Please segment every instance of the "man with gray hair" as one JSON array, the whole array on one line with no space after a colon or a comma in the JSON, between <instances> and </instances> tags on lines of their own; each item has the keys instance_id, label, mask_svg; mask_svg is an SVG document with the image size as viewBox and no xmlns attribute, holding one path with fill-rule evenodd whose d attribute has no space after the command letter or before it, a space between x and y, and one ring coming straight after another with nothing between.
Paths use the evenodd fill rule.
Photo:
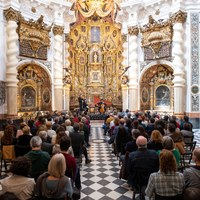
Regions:
<instances>
[{"instance_id":1,"label":"man with gray hair","mask_svg":"<svg viewBox=\"0 0 200 200\"><path fill-rule=\"evenodd\" d=\"M41 150L42 141L40 137L38 136L33 136L30 141L31 151L24 155L27 157L31 160L32 164L31 172L30 173L31 177L37 180L37 179L41 174L47 170L49 161L50 161L50 155L48 153Z\"/></svg>"},{"instance_id":2,"label":"man with gray hair","mask_svg":"<svg viewBox=\"0 0 200 200\"><path fill-rule=\"evenodd\" d=\"M144 196L145 187L147 186L149 177L151 173L156 172L158 171L159 167L159 158L155 150L151 150L147 149L147 139L143 136L139 136L136 140L136 144L139 148L137 150L132 152L129 154L128 163L128 184L132 186L133 190L141 190L142 192L142 199L145 199Z\"/></svg>"},{"instance_id":3,"label":"man with gray hair","mask_svg":"<svg viewBox=\"0 0 200 200\"><path fill-rule=\"evenodd\" d=\"M38 135L42 140L42 144L41 147L42 151L48 152L51 157L52 154L53 144L48 142L48 138L47 140L48 136L47 131L40 131Z\"/></svg>"}]
</instances>

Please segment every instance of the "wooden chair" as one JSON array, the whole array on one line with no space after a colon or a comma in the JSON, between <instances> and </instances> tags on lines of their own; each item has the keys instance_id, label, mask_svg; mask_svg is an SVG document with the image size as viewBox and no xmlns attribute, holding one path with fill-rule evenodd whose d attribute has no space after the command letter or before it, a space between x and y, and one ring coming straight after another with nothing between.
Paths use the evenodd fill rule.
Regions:
<instances>
[{"instance_id":1,"label":"wooden chair","mask_svg":"<svg viewBox=\"0 0 200 200\"><path fill-rule=\"evenodd\" d=\"M1 149L1 171L0 173L2 173L3 169L2 171L3 167L3 163L4 163L5 171L6 173L7 169L7 164L10 164L11 163L14 158L15 160L15 146L13 145L3 145Z\"/></svg>"},{"instance_id":2,"label":"wooden chair","mask_svg":"<svg viewBox=\"0 0 200 200\"><path fill-rule=\"evenodd\" d=\"M183 136L183 139L185 143L189 143L193 142L194 138L194 135L190 136Z\"/></svg>"},{"instance_id":3,"label":"wooden chair","mask_svg":"<svg viewBox=\"0 0 200 200\"><path fill-rule=\"evenodd\" d=\"M189 143L185 143L185 149L186 153L184 153L181 157L184 169L188 166L190 165L192 159L192 155L194 148L195 150L196 145L196 141Z\"/></svg>"}]
</instances>

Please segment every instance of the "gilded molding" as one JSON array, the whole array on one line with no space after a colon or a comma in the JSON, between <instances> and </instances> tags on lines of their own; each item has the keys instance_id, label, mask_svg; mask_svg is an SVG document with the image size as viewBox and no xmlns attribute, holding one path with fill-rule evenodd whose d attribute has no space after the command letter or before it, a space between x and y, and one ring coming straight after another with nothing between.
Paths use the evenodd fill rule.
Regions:
<instances>
[{"instance_id":1,"label":"gilded molding","mask_svg":"<svg viewBox=\"0 0 200 200\"><path fill-rule=\"evenodd\" d=\"M187 17L187 13L180 10L179 11L173 14L172 15L170 18L172 23L185 23Z\"/></svg>"},{"instance_id":2,"label":"gilded molding","mask_svg":"<svg viewBox=\"0 0 200 200\"><path fill-rule=\"evenodd\" d=\"M64 31L64 27L63 26L55 25L54 24L53 30L53 34L56 35L63 35Z\"/></svg>"},{"instance_id":3,"label":"gilded molding","mask_svg":"<svg viewBox=\"0 0 200 200\"><path fill-rule=\"evenodd\" d=\"M16 10L15 10L11 7L8 9L4 10L4 15L7 21L13 21L18 22L19 18L19 16L20 12Z\"/></svg>"},{"instance_id":4,"label":"gilded molding","mask_svg":"<svg viewBox=\"0 0 200 200\"><path fill-rule=\"evenodd\" d=\"M139 28L136 26L132 26L128 28L128 34L132 36L134 35L137 36L139 32Z\"/></svg>"},{"instance_id":5,"label":"gilded molding","mask_svg":"<svg viewBox=\"0 0 200 200\"><path fill-rule=\"evenodd\" d=\"M127 42L127 34L123 34L122 37L122 41L123 43Z\"/></svg>"}]
</instances>

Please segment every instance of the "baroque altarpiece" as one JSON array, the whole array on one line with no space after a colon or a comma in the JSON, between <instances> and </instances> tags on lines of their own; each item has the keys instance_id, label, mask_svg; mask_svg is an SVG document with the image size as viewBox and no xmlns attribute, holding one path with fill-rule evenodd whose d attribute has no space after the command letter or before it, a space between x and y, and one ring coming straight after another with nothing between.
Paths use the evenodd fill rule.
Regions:
<instances>
[{"instance_id":1,"label":"baroque altarpiece","mask_svg":"<svg viewBox=\"0 0 200 200\"><path fill-rule=\"evenodd\" d=\"M120 9L117 3L113 1L105 1L101 0L95 1L78 1L74 3L71 9L75 11L76 17L76 22L71 25L69 34L67 37L67 41L69 44L69 60L70 64L66 71L67 71L67 76L70 81L71 86L70 95L70 108L77 107L78 102L77 100L80 93L87 99L89 104L94 102L94 97L102 98L111 102L116 107L121 107L122 104L121 77L124 67L122 64L123 58L122 54L123 50L122 34L121 33L121 24L115 22L117 11Z\"/></svg>"}]
</instances>

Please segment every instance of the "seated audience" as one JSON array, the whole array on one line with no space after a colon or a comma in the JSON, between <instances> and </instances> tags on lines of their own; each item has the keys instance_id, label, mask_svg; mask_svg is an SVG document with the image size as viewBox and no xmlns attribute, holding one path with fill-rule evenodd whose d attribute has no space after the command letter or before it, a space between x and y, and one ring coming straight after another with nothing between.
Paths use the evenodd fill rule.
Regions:
<instances>
[{"instance_id":1,"label":"seated audience","mask_svg":"<svg viewBox=\"0 0 200 200\"><path fill-rule=\"evenodd\" d=\"M151 135L150 140L147 145L148 149L152 149L156 151L161 150L163 149L162 140L163 136L162 135L158 130L154 130Z\"/></svg>"},{"instance_id":2,"label":"seated audience","mask_svg":"<svg viewBox=\"0 0 200 200\"><path fill-rule=\"evenodd\" d=\"M184 191L183 198L183 200L198 200L200 197L200 188L194 188L190 187L188 189L187 187Z\"/></svg>"},{"instance_id":3,"label":"seated audience","mask_svg":"<svg viewBox=\"0 0 200 200\"><path fill-rule=\"evenodd\" d=\"M46 131L40 131L38 136L42 139L42 143L41 147L42 151L48 152L50 156L51 155L52 155L53 144L49 143L47 137L48 139L48 135Z\"/></svg>"},{"instance_id":4,"label":"seated audience","mask_svg":"<svg viewBox=\"0 0 200 200\"><path fill-rule=\"evenodd\" d=\"M46 123L47 133L50 138L52 138L53 135L56 135L56 131L52 130L52 125L51 121L47 121Z\"/></svg>"},{"instance_id":5,"label":"seated audience","mask_svg":"<svg viewBox=\"0 0 200 200\"><path fill-rule=\"evenodd\" d=\"M14 193L8 192L5 193L1 195L0 196L0 200L21 200L18 198L17 197Z\"/></svg>"},{"instance_id":6,"label":"seated audience","mask_svg":"<svg viewBox=\"0 0 200 200\"><path fill-rule=\"evenodd\" d=\"M33 178L28 178L29 172L31 168L31 162L29 158L23 157L19 157L14 160L13 161L10 167L10 171L12 174L5 178L6 179L1 180L2 190L3 193L8 192L14 193L18 199L23 200L27 200L31 198L32 197L33 189L34 191L35 182ZM10 199L8 196L7 199Z\"/></svg>"},{"instance_id":7,"label":"seated audience","mask_svg":"<svg viewBox=\"0 0 200 200\"><path fill-rule=\"evenodd\" d=\"M176 161L174 157L172 152L168 150L162 150L160 154L160 170L157 172L151 174L148 183L147 187L145 191L146 195L150 198L155 194L157 196L162 196L159 198L166 197L171 197L170 199L178 200L180 195L180 200L184 189L184 178L182 173L177 172L177 168Z\"/></svg>"},{"instance_id":8,"label":"seated audience","mask_svg":"<svg viewBox=\"0 0 200 200\"><path fill-rule=\"evenodd\" d=\"M4 145L15 145L17 141L15 137L14 138L14 133L13 126L11 125L7 125L5 128L4 133L1 139L1 144Z\"/></svg>"},{"instance_id":9,"label":"seated audience","mask_svg":"<svg viewBox=\"0 0 200 200\"><path fill-rule=\"evenodd\" d=\"M70 140L67 136L63 136L65 137L62 137L60 141L60 145L61 153L64 155L66 163L66 170L65 175L71 178L73 182L75 182L76 187L79 189L81 188L80 173L80 171L78 167L77 166L75 158L71 156L68 152L68 150L70 146Z\"/></svg>"},{"instance_id":10,"label":"seated audience","mask_svg":"<svg viewBox=\"0 0 200 200\"><path fill-rule=\"evenodd\" d=\"M24 126L22 130L23 134L18 137L17 144L24 146L30 145L30 141L32 137L31 133L30 132L30 127L28 126Z\"/></svg>"},{"instance_id":11,"label":"seated audience","mask_svg":"<svg viewBox=\"0 0 200 200\"><path fill-rule=\"evenodd\" d=\"M163 149L165 149L171 151L175 157L177 165L180 165L180 154L178 150L176 149L175 148L174 142L173 142L172 138L168 136L164 136L163 139L162 143L163 145ZM160 150L157 152L159 156L160 153L162 151Z\"/></svg>"},{"instance_id":12,"label":"seated audience","mask_svg":"<svg viewBox=\"0 0 200 200\"><path fill-rule=\"evenodd\" d=\"M36 184L35 195L38 199L44 199L42 198L53 199L63 199L63 200L67 199L67 196L72 197L73 190L70 178L69 179L66 175L65 177L66 165L65 158L62 153L58 153L53 156L50 161L48 167L48 172L43 173L38 179Z\"/></svg>"},{"instance_id":13,"label":"seated audience","mask_svg":"<svg viewBox=\"0 0 200 200\"><path fill-rule=\"evenodd\" d=\"M154 172L158 171L159 165L159 159L157 154L156 151L147 149L147 139L143 136L139 136L136 141L137 147L138 145L138 150L135 151L130 153L129 155L128 164L128 182L132 188L137 190L139 189L138 186L142 187L144 189L147 185L150 174ZM144 194L144 191L141 192ZM142 198L144 199L144 195Z\"/></svg>"},{"instance_id":14,"label":"seated audience","mask_svg":"<svg viewBox=\"0 0 200 200\"><path fill-rule=\"evenodd\" d=\"M17 129L16 138L17 138L22 135L23 135L23 133L22 129L26 126L27 126L25 122L21 122L18 130Z\"/></svg>"},{"instance_id":15,"label":"seated audience","mask_svg":"<svg viewBox=\"0 0 200 200\"><path fill-rule=\"evenodd\" d=\"M191 166L191 167L187 169L186 168L184 172L183 172L185 180L185 186L187 187L191 187L200 188L200 147L197 147L193 152L193 156L192 158L195 164L195 166Z\"/></svg>"},{"instance_id":16,"label":"seated audience","mask_svg":"<svg viewBox=\"0 0 200 200\"><path fill-rule=\"evenodd\" d=\"M32 150L25 154L26 157L30 158L31 162L32 162L32 166L31 171L30 173L31 177L35 178L35 180L37 179L39 175L40 175L47 170L48 164L50 159L50 155L48 153L41 150L42 141L40 137L39 136L35 136L31 138L30 145L32 149Z\"/></svg>"},{"instance_id":17,"label":"seated audience","mask_svg":"<svg viewBox=\"0 0 200 200\"><path fill-rule=\"evenodd\" d=\"M181 133L184 139L185 144L186 143L189 142L187 143L192 142L192 139L191 138L195 136L194 135L194 134L191 130L191 125L189 123L185 123L182 130L181 129ZM186 138L188 137L192 137L190 138Z\"/></svg>"}]
</instances>

